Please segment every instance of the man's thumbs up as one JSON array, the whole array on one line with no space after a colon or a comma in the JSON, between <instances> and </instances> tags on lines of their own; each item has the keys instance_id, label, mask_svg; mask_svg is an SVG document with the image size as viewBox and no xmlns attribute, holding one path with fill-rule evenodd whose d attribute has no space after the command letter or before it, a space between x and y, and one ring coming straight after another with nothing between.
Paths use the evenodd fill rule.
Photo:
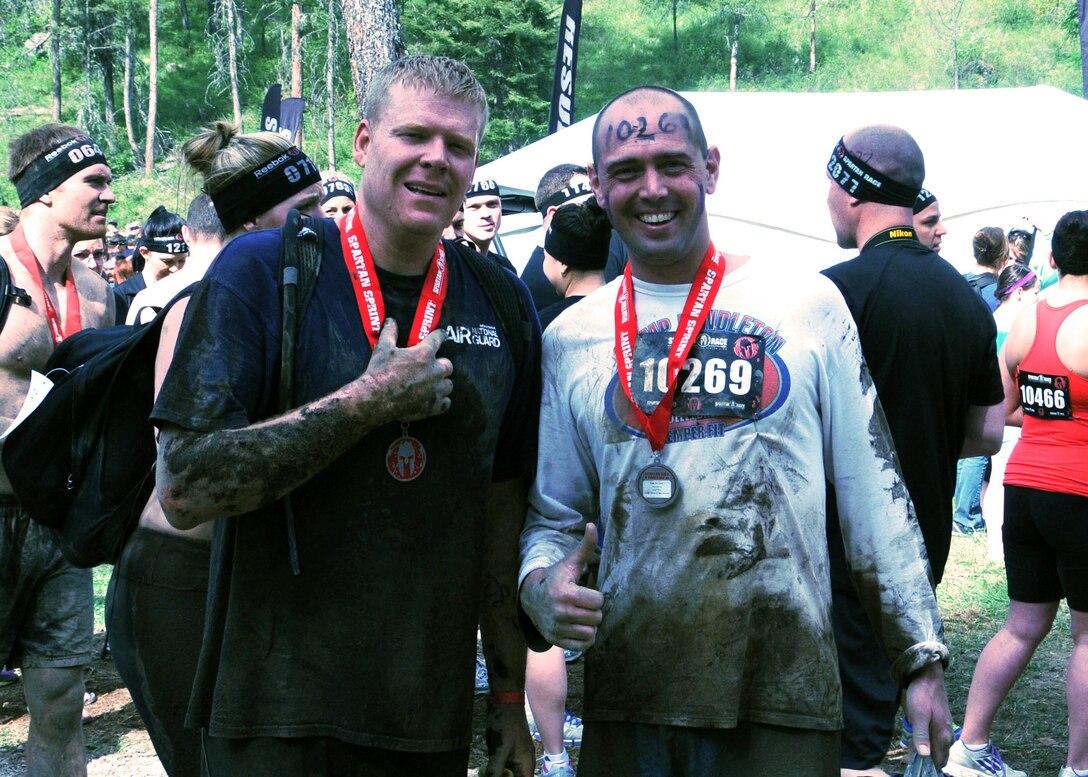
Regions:
<instances>
[{"instance_id":1,"label":"man's thumbs up","mask_svg":"<svg viewBox=\"0 0 1088 777\"><path fill-rule=\"evenodd\" d=\"M568 570L571 575L571 582L576 584L581 578L597 549L598 535L596 525L590 522L586 527L583 538L579 545L555 566Z\"/></svg>"},{"instance_id":2,"label":"man's thumbs up","mask_svg":"<svg viewBox=\"0 0 1088 777\"><path fill-rule=\"evenodd\" d=\"M583 651L593 644L598 626L601 622L604 596L596 590L579 585L578 581L592 559L597 546L597 528L590 522L581 541L565 558L548 568L535 570L526 577L521 587L520 598L522 606L546 640L565 649Z\"/></svg>"}]
</instances>

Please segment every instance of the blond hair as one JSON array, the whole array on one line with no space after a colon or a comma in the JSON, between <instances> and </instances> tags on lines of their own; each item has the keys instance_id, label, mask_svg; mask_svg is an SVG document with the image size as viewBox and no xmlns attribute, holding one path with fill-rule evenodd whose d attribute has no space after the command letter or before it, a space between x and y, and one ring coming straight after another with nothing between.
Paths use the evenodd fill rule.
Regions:
<instances>
[{"instance_id":1,"label":"blond hair","mask_svg":"<svg viewBox=\"0 0 1088 777\"><path fill-rule=\"evenodd\" d=\"M242 133L238 127L229 122L221 120L183 144L181 151L183 160L204 178L204 193L212 196L223 190L233 182L256 169L278 154L292 147L291 142L277 133L268 132Z\"/></svg>"},{"instance_id":2,"label":"blond hair","mask_svg":"<svg viewBox=\"0 0 1088 777\"><path fill-rule=\"evenodd\" d=\"M400 84L406 87L428 89L439 95L450 97L467 102L478 110L481 118L479 134L482 138L489 116L486 92L467 65L460 61L446 57L423 55L411 55L395 60L380 70L371 80L367 88L363 106L363 118L373 122L378 119L386 106L389 92L394 85Z\"/></svg>"},{"instance_id":3,"label":"blond hair","mask_svg":"<svg viewBox=\"0 0 1088 777\"><path fill-rule=\"evenodd\" d=\"M19 222L19 212L7 206L0 206L0 235L6 235L12 232Z\"/></svg>"}]
</instances>

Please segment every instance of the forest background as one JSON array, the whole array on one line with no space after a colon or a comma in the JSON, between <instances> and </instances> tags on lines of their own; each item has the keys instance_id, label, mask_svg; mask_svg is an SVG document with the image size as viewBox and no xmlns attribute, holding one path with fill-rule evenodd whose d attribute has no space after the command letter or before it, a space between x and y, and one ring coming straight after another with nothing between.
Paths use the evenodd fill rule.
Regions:
<instances>
[{"instance_id":1,"label":"forest background","mask_svg":"<svg viewBox=\"0 0 1088 777\"><path fill-rule=\"evenodd\" d=\"M545 135L561 3L531 0L203 0L0 0L0 144L37 124L56 119L85 127L106 148L117 182L118 203L111 213L122 223L144 219L158 203L183 213L200 185L176 158L182 142L219 118L240 122L246 131L259 130L261 102L269 83L283 83L283 93L306 97L302 145L324 171L338 168L354 180L358 174L349 151L358 113L349 49L365 53L373 35L392 36L398 49L460 57L474 69L490 95L492 117L482 149L481 164ZM630 86L653 82L682 90L855 91L987 88L1048 84L1079 95L1083 90L1076 0L645 0L633 3L585 0L575 96L575 120L594 114L607 98ZM0 184L0 203L17 206L14 189L5 178Z\"/></svg>"}]
</instances>

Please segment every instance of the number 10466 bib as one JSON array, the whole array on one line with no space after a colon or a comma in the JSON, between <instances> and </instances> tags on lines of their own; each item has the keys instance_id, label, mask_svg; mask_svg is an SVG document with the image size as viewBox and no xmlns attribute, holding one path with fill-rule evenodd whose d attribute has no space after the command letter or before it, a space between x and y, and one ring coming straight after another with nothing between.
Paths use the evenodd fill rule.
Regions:
<instances>
[{"instance_id":1,"label":"number 10466 bib","mask_svg":"<svg viewBox=\"0 0 1088 777\"><path fill-rule=\"evenodd\" d=\"M1018 382L1024 414L1040 419L1055 420L1072 420L1072 405L1068 377L1028 372L1021 370L1018 374Z\"/></svg>"}]
</instances>

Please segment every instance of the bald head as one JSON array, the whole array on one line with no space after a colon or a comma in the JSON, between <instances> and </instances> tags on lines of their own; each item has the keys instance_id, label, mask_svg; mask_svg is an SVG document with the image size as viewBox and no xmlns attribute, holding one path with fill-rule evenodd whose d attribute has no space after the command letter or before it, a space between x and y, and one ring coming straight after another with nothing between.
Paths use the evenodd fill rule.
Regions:
<instances>
[{"instance_id":1,"label":"bald head","mask_svg":"<svg viewBox=\"0 0 1088 777\"><path fill-rule=\"evenodd\" d=\"M912 136L902 128L892 125L873 125L857 129L844 136L844 144L854 156L895 181L907 186L920 189L925 179L924 157L920 148Z\"/></svg>"},{"instance_id":2,"label":"bald head","mask_svg":"<svg viewBox=\"0 0 1088 777\"><path fill-rule=\"evenodd\" d=\"M641 139L652 140L659 135L679 133L685 135L705 158L708 150L708 146L701 122L693 105L678 93L664 87L654 86L641 86L620 94L607 103L598 115L593 128L592 152L594 165L599 168L602 152L614 146L629 142L637 142Z\"/></svg>"}]
</instances>

